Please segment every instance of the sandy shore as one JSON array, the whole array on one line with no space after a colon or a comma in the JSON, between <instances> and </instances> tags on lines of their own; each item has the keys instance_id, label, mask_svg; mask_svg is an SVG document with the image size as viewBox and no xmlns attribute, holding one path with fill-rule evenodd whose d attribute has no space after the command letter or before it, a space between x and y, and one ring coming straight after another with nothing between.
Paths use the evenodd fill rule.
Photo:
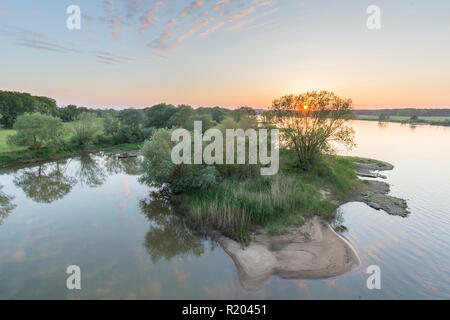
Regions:
<instances>
[{"instance_id":1,"label":"sandy shore","mask_svg":"<svg viewBox=\"0 0 450 320\"><path fill-rule=\"evenodd\" d=\"M340 236L327 224L323 223L316 217L301 227L287 229L284 234L271 236L264 232L253 236L249 245L244 247L243 245L223 236L217 239L220 244L233 260L238 270L240 281L245 288L252 289L259 288L273 273L283 278L324 278L338 275L346 272L359 265L359 259L355 251L347 241Z\"/></svg>"},{"instance_id":2,"label":"sandy shore","mask_svg":"<svg viewBox=\"0 0 450 320\"><path fill-rule=\"evenodd\" d=\"M275 274L283 278L325 278L339 275L349 271L360 264L359 258L350 243L332 229L328 223L322 222L316 217L299 227L292 227L287 229L280 235L269 235L263 229L252 235L249 245L245 246L233 240L218 234L216 237L218 242L233 260L237 268L240 281L245 288L256 289L262 286L268 278ZM371 180L369 181L359 180L354 190L344 202L358 201L363 202L375 209L385 211L390 214L404 216L408 214L406 201L389 195L389 185L382 181ZM377 171L390 170L394 169L392 165L381 161L367 163L362 160L358 164L357 174L361 177L386 178ZM325 190L321 190L323 197L329 197L333 202L331 193Z\"/></svg>"}]
</instances>

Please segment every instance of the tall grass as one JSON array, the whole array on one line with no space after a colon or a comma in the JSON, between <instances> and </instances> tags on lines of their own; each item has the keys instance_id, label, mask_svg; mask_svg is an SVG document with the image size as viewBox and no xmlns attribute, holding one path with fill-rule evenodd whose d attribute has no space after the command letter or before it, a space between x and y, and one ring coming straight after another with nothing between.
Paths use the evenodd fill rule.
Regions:
<instances>
[{"instance_id":1,"label":"tall grass","mask_svg":"<svg viewBox=\"0 0 450 320\"><path fill-rule=\"evenodd\" d=\"M255 177L244 180L239 180L231 178L226 179L216 187L206 190L190 193L185 196L183 203L187 210L190 221L203 230L211 229L218 230L228 236L240 241L247 241L251 233L257 226L266 227L270 230L276 230L288 225L301 225L305 219L317 215L329 220L334 216L337 204L323 197L319 190L324 187L331 191L339 197L345 195L351 188L355 178L353 161L349 159L341 158L334 160L327 170L304 173L300 172L281 173L273 177Z\"/></svg>"}]
</instances>

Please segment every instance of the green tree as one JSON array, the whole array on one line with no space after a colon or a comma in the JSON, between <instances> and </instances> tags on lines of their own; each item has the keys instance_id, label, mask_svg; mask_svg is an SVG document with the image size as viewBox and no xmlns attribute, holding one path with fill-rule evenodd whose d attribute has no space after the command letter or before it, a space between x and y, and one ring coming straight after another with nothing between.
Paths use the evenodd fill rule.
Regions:
<instances>
[{"instance_id":1,"label":"green tree","mask_svg":"<svg viewBox=\"0 0 450 320\"><path fill-rule=\"evenodd\" d=\"M150 107L144 110L145 118L144 127L153 127L158 129L168 127L168 122L171 117L178 110L175 106L163 103Z\"/></svg>"},{"instance_id":2,"label":"green tree","mask_svg":"<svg viewBox=\"0 0 450 320\"><path fill-rule=\"evenodd\" d=\"M90 113L84 112L77 117L77 121L73 125L73 133L72 140L76 142L80 147L84 147L94 142L96 138L97 133L101 130L101 126L98 123L96 116Z\"/></svg>"},{"instance_id":3,"label":"green tree","mask_svg":"<svg viewBox=\"0 0 450 320\"><path fill-rule=\"evenodd\" d=\"M211 115L212 119L213 120L218 123L222 122L231 112L231 110L222 108L216 106L216 107L211 108L207 108L201 107L197 109L193 110L197 116L198 114L202 115L206 114Z\"/></svg>"},{"instance_id":4,"label":"green tree","mask_svg":"<svg viewBox=\"0 0 450 320\"><path fill-rule=\"evenodd\" d=\"M178 193L194 189L203 189L208 188L217 183L219 174L214 166L182 164L177 165L172 162L171 155L172 149L176 144L170 140L173 129L167 129L163 128L156 131L150 139L146 141L141 150L144 159L142 163L142 168L144 173L140 180L148 185L160 188L169 185L172 192Z\"/></svg>"},{"instance_id":5,"label":"green tree","mask_svg":"<svg viewBox=\"0 0 450 320\"><path fill-rule=\"evenodd\" d=\"M128 142L133 143L141 140L142 136L142 130L141 130L143 119L143 111L134 109L126 109L120 111L119 116L120 124L118 130L118 134L120 142Z\"/></svg>"},{"instance_id":6,"label":"green tree","mask_svg":"<svg viewBox=\"0 0 450 320\"><path fill-rule=\"evenodd\" d=\"M186 122L185 126L184 128L188 130L193 131L194 129L194 121L198 121L202 122L202 131L203 133L209 129L217 125L217 123L213 120L211 115L209 114L195 114L191 116L190 116Z\"/></svg>"},{"instance_id":7,"label":"green tree","mask_svg":"<svg viewBox=\"0 0 450 320\"><path fill-rule=\"evenodd\" d=\"M354 145L354 131L348 122L352 115L351 100L339 97L332 92L322 91L315 91L297 95L287 95L273 101L271 109L274 116L274 122L281 131L282 135L282 139L281 143L289 149L294 151L296 155L299 167L303 169L307 169L317 161L322 154L334 152L331 142L340 143L350 148Z\"/></svg>"},{"instance_id":8,"label":"green tree","mask_svg":"<svg viewBox=\"0 0 450 320\"><path fill-rule=\"evenodd\" d=\"M239 121L242 117L252 117L256 116L256 111L253 109L249 107L241 107L237 109L236 109L231 112L231 116L233 117L235 121Z\"/></svg>"},{"instance_id":9,"label":"green tree","mask_svg":"<svg viewBox=\"0 0 450 320\"><path fill-rule=\"evenodd\" d=\"M107 135L113 136L113 137L117 135L119 130L119 119L109 114L103 118L104 133Z\"/></svg>"},{"instance_id":10,"label":"green tree","mask_svg":"<svg viewBox=\"0 0 450 320\"><path fill-rule=\"evenodd\" d=\"M19 146L27 147L36 151L39 151L42 147L47 146L53 148L57 148L62 144L64 133L64 129L61 119L47 115L43 115L39 113L33 113L31 114L23 114L18 117L14 127L17 131L16 134L8 137L8 144L11 144Z\"/></svg>"},{"instance_id":11,"label":"green tree","mask_svg":"<svg viewBox=\"0 0 450 320\"><path fill-rule=\"evenodd\" d=\"M2 116L0 120L0 124L7 128L11 128L19 115L26 113L31 113L38 112L40 113L55 116L59 115L55 100L45 97L36 97L26 93L3 91L0 90L0 113Z\"/></svg>"},{"instance_id":12,"label":"green tree","mask_svg":"<svg viewBox=\"0 0 450 320\"><path fill-rule=\"evenodd\" d=\"M188 123L189 118L193 115L194 111L191 106L185 105L180 105L176 110L176 111L170 118L167 123L167 127L170 128L175 127L179 127L186 128Z\"/></svg>"},{"instance_id":13,"label":"green tree","mask_svg":"<svg viewBox=\"0 0 450 320\"><path fill-rule=\"evenodd\" d=\"M63 122L70 122L75 121L81 112L81 110L74 105L69 105L65 107L59 109L59 115Z\"/></svg>"}]
</instances>

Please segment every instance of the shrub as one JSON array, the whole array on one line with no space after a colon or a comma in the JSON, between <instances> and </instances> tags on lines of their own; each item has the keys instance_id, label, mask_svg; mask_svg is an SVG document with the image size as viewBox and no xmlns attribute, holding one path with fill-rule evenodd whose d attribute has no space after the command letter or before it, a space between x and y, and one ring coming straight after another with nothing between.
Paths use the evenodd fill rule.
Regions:
<instances>
[{"instance_id":1,"label":"shrub","mask_svg":"<svg viewBox=\"0 0 450 320\"><path fill-rule=\"evenodd\" d=\"M206 189L214 185L218 182L219 175L214 166L196 165L187 165L183 164L177 165L172 162L171 157L172 148L175 144L171 140L172 129L158 129L149 140L146 141L141 150L144 159L142 165L144 173L140 180L149 185L157 187L169 186L172 192L179 193L195 189Z\"/></svg>"},{"instance_id":2,"label":"shrub","mask_svg":"<svg viewBox=\"0 0 450 320\"><path fill-rule=\"evenodd\" d=\"M101 130L101 127L97 124L96 120L96 116L90 113L84 112L79 115L77 119L73 126L73 130L74 134L73 134L72 138L80 147L84 147L91 144L95 141L97 133Z\"/></svg>"}]
</instances>

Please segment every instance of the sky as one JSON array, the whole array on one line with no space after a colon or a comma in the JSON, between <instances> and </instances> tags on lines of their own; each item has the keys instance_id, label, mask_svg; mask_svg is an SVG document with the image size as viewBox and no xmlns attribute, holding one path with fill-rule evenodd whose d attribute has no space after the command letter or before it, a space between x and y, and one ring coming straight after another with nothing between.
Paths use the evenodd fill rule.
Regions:
<instances>
[{"instance_id":1,"label":"sky","mask_svg":"<svg viewBox=\"0 0 450 320\"><path fill-rule=\"evenodd\" d=\"M208 106L269 108L274 99L285 94L296 94L312 90L328 90L352 100L356 109L399 108L450 108L450 1L442 0L240 0L1 0L0 5L0 90L20 91L54 98L60 106L70 104L102 108L147 107L161 102L199 106ZM71 4L81 8L81 29L69 30L65 24L70 15L66 11ZM367 9L371 4L380 7L380 30L367 28Z\"/></svg>"}]
</instances>

